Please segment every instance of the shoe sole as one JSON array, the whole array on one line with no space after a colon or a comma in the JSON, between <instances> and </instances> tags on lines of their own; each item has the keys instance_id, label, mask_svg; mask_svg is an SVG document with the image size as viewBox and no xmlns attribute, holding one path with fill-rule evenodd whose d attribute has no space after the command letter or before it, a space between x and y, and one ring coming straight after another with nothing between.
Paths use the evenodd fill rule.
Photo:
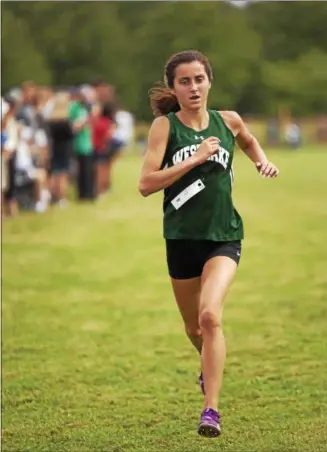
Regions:
<instances>
[{"instance_id":1,"label":"shoe sole","mask_svg":"<svg viewBox=\"0 0 327 452\"><path fill-rule=\"evenodd\" d=\"M218 427L215 426L211 424L203 423L205 424L200 424L198 428L198 433L201 437L202 436L210 438L214 438L220 436L221 432Z\"/></svg>"}]
</instances>

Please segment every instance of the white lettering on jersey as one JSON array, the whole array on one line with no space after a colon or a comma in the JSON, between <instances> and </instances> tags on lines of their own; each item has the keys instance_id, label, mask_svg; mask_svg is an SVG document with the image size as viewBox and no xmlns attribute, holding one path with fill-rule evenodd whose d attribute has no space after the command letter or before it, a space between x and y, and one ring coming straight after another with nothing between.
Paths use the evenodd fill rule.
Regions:
<instances>
[{"instance_id":1,"label":"white lettering on jersey","mask_svg":"<svg viewBox=\"0 0 327 452\"><path fill-rule=\"evenodd\" d=\"M178 151L173 155L172 161L174 166L175 165L185 160L194 154L199 148L200 144L194 144L190 146L186 146ZM227 150L220 146L219 151L208 158L208 161L212 161L217 163L221 165L226 169L228 165L230 154Z\"/></svg>"}]
</instances>

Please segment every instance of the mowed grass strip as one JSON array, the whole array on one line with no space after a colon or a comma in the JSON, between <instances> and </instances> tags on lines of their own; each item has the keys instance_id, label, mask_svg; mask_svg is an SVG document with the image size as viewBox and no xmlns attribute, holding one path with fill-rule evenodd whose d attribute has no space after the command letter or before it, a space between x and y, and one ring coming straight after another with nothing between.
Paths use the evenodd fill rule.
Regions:
<instances>
[{"instance_id":1,"label":"mowed grass strip","mask_svg":"<svg viewBox=\"0 0 327 452\"><path fill-rule=\"evenodd\" d=\"M68 210L52 209L44 215L25 214L14 220L5 221L3 228L2 266L3 271L2 310L2 444L3 452L193 452L197 451L260 452L325 452L327 448L327 271L326 255L327 223L326 153L313 149L297 152L271 152L270 157L282 170L278 180L261 180L247 158L238 154L235 163L234 201L244 220L246 237L240 267L226 303L224 321L228 352L221 408L223 415L223 435L218 440L208 440L198 437L196 429L202 406L202 397L197 382L199 368L198 357L186 338L167 275L162 227L161 193L144 199L136 192L141 160L135 156L127 156L118 163L115 172L113 192L93 205L72 204Z\"/></svg>"}]
</instances>

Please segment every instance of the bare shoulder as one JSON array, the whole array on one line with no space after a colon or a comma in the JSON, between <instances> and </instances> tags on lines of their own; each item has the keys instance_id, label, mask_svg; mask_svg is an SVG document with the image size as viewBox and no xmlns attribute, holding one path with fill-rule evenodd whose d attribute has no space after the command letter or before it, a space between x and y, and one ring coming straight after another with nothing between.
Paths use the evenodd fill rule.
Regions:
<instances>
[{"instance_id":1,"label":"bare shoulder","mask_svg":"<svg viewBox=\"0 0 327 452\"><path fill-rule=\"evenodd\" d=\"M168 141L170 129L170 122L168 118L164 116L161 116L154 119L151 125L148 135L148 148L149 150L153 149L157 150L159 147L163 149L166 147Z\"/></svg>"},{"instance_id":2,"label":"bare shoulder","mask_svg":"<svg viewBox=\"0 0 327 452\"><path fill-rule=\"evenodd\" d=\"M219 113L228 127L232 132L235 137L239 133L244 123L241 117L237 112L233 111L219 111Z\"/></svg>"},{"instance_id":3,"label":"bare shoulder","mask_svg":"<svg viewBox=\"0 0 327 452\"><path fill-rule=\"evenodd\" d=\"M165 134L168 130L169 132L170 124L169 119L165 116L159 116L154 119L151 125L150 132L157 134L163 133Z\"/></svg>"}]
</instances>

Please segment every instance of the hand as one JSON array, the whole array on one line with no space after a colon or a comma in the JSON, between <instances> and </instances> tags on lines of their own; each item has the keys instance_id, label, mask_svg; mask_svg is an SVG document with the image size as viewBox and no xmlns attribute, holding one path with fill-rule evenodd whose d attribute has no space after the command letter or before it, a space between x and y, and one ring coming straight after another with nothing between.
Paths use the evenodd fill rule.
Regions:
<instances>
[{"instance_id":1,"label":"hand","mask_svg":"<svg viewBox=\"0 0 327 452\"><path fill-rule=\"evenodd\" d=\"M274 178L278 176L279 175L279 171L277 167L272 163L267 161L268 162L256 162L256 167L259 174L266 178Z\"/></svg>"},{"instance_id":2,"label":"hand","mask_svg":"<svg viewBox=\"0 0 327 452\"><path fill-rule=\"evenodd\" d=\"M210 137L202 141L202 142L198 149L198 150L194 155L195 160L196 158L197 164L201 164L205 162L211 155L215 154L219 150L219 146L220 140L216 137Z\"/></svg>"}]
</instances>

